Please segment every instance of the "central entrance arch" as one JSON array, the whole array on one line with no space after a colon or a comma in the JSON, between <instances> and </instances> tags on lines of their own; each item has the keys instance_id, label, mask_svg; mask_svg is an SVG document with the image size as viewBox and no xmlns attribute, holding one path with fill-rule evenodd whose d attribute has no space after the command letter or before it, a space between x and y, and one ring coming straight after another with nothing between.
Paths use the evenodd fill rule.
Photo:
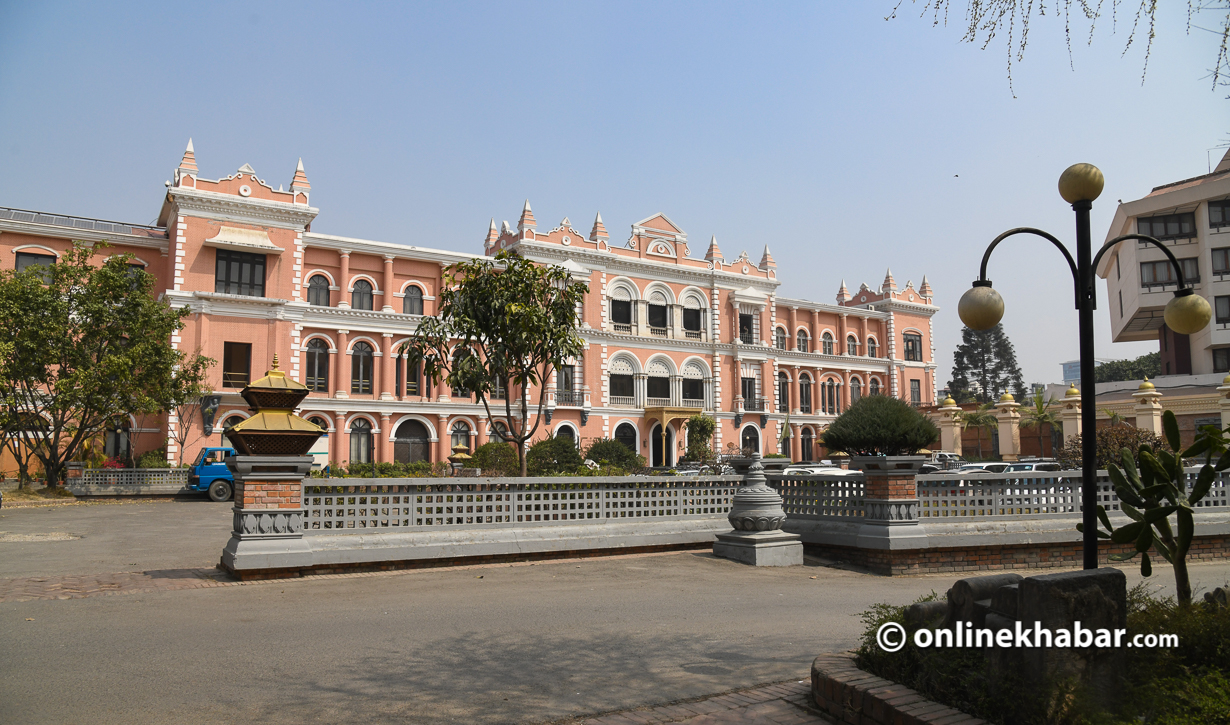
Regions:
<instances>
[{"instance_id":1,"label":"central entrance arch","mask_svg":"<svg viewBox=\"0 0 1230 725\"><path fill-rule=\"evenodd\" d=\"M661 424L655 424L650 434L652 453L652 466L661 467L673 465L673 460L674 438L673 431L667 426L666 430L664 450L663 429Z\"/></svg>"},{"instance_id":2,"label":"central entrance arch","mask_svg":"<svg viewBox=\"0 0 1230 725\"><path fill-rule=\"evenodd\" d=\"M430 436L425 426L417 420L406 420L398 426L394 439L394 460L399 463L429 462L431 453Z\"/></svg>"}]
</instances>

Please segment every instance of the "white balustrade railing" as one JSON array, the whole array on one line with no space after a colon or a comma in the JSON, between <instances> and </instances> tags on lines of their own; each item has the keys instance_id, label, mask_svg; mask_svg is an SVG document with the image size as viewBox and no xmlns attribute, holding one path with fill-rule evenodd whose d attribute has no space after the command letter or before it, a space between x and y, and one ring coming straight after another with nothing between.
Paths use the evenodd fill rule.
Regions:
<instances>
[{"instance_id":1,"label":"white balustrade railing","mask_svg":"<svg viewBox=\"0 0 1230 725\"><path fill-rule=\"evenodd\" d=\"M304 534L343 533L366 529L426 530L495 525L536 526L632 519L724 519L729 511L731 499L742 481L738 476L707 476L703 477L588 477L468 480L448 479L324 479L307 479L303 485Z\"/></svg>"},{"instance_id":2,"label":"white balustrade railing","mask_svg":"<svg viewBox=\"0 0 1230 725\"><path fill-rule=\"evenodd\" d=\"M809 475L767 474L767 483L783 498L783 508L788 518L821 519L831 518L840 519L858 518L864 516L865 481L863 475Z\"/></svg>"},{"instance_id":3,"label":"white balustrade railing","mask_svg":"<svg viewBox=\"0 0 1230 725\"><path fill-rule=\"evenodd\" d=\"M69 483L73 485L172 485L187 486L189 470L184 468L138 469L129 468L119 469L104 469L84 469L79 477L71 479Z\"/></svg>"}]
</instances>

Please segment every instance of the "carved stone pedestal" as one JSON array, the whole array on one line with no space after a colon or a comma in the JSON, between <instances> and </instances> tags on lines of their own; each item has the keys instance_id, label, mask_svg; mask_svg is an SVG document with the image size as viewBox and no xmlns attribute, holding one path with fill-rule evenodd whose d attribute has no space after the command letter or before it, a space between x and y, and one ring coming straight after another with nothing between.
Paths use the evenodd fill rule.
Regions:
<instances>
[{"instance_id":1,"label":"carved stone pedestal","mask_svg":"<svg viewBox=\"0 0 1230 725\"><path fill-rule=\"evenodd\" d=\"M313 458L309 456L292 456L274 455L264 456L238 455L226 459L235 480L232 536L222 552L221 565L237 575L247 570L309 566L313 563L310 547L303 539L302 479L311 469Z\"/></svg>"},{"instance_id":2,"label":"carved stone pedestal","mask_svg":"<svg viewBox=\"0 0 1230 725\"><path fill-rule=\"evenodd\" d=\"M728 533L719 533L713 548L714 555L757 566L790 566L803 564L803 549L800 535L781 531L786 515L783 510L781 497L767 485L760 457L757 453L746 475L744 484L732 499L731 511L728 516L734 530Z\"/></svg>"}]
</instances>

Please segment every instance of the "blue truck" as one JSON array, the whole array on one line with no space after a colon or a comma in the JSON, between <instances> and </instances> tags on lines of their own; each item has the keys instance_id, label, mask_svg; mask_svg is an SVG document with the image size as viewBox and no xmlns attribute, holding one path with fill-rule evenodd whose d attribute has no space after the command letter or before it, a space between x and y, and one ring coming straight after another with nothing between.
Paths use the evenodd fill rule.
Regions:
<instances>
[{"instance_id":1,"label":"blue truck","mask_svg":"<svg viewBox=\"0 0 1230 725\"><path fill-rule=\"evenodd\" d=\"M235 449L228 447L206 447L200 452L196 461L189 469L189 488L196 491L207 492L211 500L219 502L230 500L233 494L234 483L232 473L225 464L225 459L236 454Z\"/></svg>"}]
</instances>

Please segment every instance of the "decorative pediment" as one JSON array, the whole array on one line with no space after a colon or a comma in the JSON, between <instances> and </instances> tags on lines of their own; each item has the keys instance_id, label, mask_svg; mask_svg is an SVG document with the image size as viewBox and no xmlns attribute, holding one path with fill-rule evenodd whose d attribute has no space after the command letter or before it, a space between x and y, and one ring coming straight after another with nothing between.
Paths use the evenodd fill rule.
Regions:
<instances>
[{"instance_id":1,"label":"decorative pediment","mask_svg":"<svg viewBox=\"0 0 1230 725\"><path fill-rule=\"evenodd\" d=\"M683 230L676 225L664 213L658 213L633 225L636 227L642 227L663 232L670 234L684 234Z\"/></svg>"}]
</instances>

